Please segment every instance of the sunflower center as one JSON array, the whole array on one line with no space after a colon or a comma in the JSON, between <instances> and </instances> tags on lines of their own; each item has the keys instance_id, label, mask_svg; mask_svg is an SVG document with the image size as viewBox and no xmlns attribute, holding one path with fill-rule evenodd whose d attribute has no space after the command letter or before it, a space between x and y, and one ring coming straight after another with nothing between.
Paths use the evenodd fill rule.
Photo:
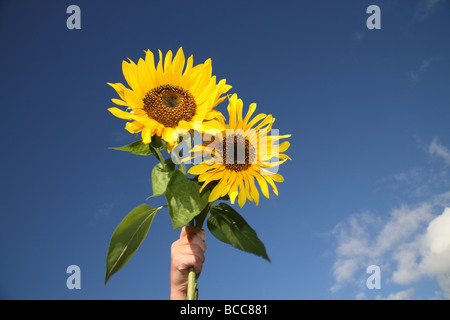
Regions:
<instances>
[{"instance_id":1,"label":"sunflower center","mask_svg":"<svg viewBox=\"0 0 450 320\"><path fill-rule=\"evenodd\" d=\"M250 167L254 160L254 147L250 143L248 138L240 135L234 135L223 139L223 162L226 169L236 171L245 171Z\"/></svg>"},{"instance_id":2,"label":"sunflower center","mask_svg":"<svg viewBox=\"0 0 450 320\"><path fill-rule=\"evenodd\" d=\"M189 121L194 117L196 110L196 105L194 97L188 90L186 90L179 86L167 84L168 85L162 85L152 89L143 97L144 109L148 116L157 121L166 127L176 127L181 120Z\"/></svg>"}]
</instances>

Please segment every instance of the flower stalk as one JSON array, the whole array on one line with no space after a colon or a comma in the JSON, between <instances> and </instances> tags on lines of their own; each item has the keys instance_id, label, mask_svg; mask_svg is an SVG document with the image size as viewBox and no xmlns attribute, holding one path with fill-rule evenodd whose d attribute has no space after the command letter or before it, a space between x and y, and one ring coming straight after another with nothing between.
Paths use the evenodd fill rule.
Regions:
<instances>
[{"instance_id":1,"label":"flower stalk","mask_svg":"<svg viewBox=\"0 0 450 320\"><path fill-rule=\"evenodd\" d=\"M197 280L196 273L193 267L191 267L190 269L189 267L188 280L188 286L187 291L186 300L197 300L198 298Z\"/></svg>"},{"instance_id":2,"label":"flower stalk","mask_svg":"<svg viewBox=\"0 0 450 320\"><path fill-rule=\"evenodd\" d=\"M198 300L197 276L194 268L190 266L188 274L188 285L187 289L186 300ZM195 226L193 220L188 224L191 226Z\"/></svg>"}]
</instances>

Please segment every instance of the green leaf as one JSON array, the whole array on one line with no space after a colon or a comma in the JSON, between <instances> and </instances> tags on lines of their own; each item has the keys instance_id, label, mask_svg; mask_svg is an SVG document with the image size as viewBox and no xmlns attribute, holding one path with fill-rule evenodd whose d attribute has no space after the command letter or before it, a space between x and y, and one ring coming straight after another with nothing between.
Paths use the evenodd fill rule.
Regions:
<instances>
[{"instance_id":1,"label":"green leaf","mask_svg":"<svg viewBox=\"0 0 450 320\"><path fill-rule=\"evenodd\" d=\"M159 163L153 168L152 173L152 181L153 195L152 197L161 195L165 193L168 184L171 178L175 171L175 165L170 158L164 161L163 163Z\"/></svg>"},{"instance_id":2,"label":"green leaf","mask_svg":"<svg viewBox=\"0 0 450 320\"><path fill-rule=\"evenodd\" d=\"M201 195L199 191L200 187L198 183L190 179L179 170L175 170L167 186L165 195L169 209L169 213L174 229L176 229L188 223L204 209L208 203L209 192Z\"/></svg>"},{"instance_id":3,"label":"green leaf","mask_svg":"<svg viewBox=\"0 0 450 320\"><path fill-rule=\"evenodd\" d=\"M141 139L128 145L123 146L119 147L110 147L110 149L112 149L121 151L125 151L133 154L145 156L152 154L148 144L143 144Z\"/></svg>"},{"instance_id":4,"label":"green leaf","mask_svg":"<svg viewBox=\"0 0 450 320\"><path fill-rule=\"evenodd\" d=\"M166 149L166 143L161 140L158 136L154 135L152 138L152 142L148 144L145 144L140 140L124 146L118 147L110 147L110 149L129 152L130 153L138 155L145 156L153 154L161 161L165 160L161 160L161 156L160 151Z\"/></svg>"},{"instance_id":5,"label":"green leaf","mask_svg":"<svg viewBox=\"0 0 450 320\"><path fill-rule=\"evenodd\" d=\"M129 212L115 230L111 238L106 259L106 267L105 284L112 275L123 267L129 260L144 240L147 234L156 213L156 212L163 207L155 208L144 204L142 204Z\"/></svg>"},{"instance_id":6,"label":"green leaf","mask_svg":"<svg viewBox=\"0 0 450 320\"><path fill-rule=\"evenodd\" d=\"M236 248L262 257L270 262L270 260L266 252L265 246L259 239L255 230L251 228L241 215L240 215L231 207L225 203L220 203L220 204L211 208L207 221L208 228L215 237L220 240L231 245Z\"/></svg>"}]
</instances>

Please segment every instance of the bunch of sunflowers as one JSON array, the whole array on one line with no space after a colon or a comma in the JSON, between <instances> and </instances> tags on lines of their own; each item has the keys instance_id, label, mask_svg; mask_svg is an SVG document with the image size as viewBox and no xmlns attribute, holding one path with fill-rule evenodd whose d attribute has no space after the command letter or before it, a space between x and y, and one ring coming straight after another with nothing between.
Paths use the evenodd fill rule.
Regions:
<instances>
[{"instance_id":1,"label":"bunch of sunflowers","mask_svg":"<svg viewBox=\"0 0 450 320\"><path fill-rule=\"evenodd\" d=\"M275 119L272 115L260 114L254 115L257 104L251 103L244 117L242 100L235 94L225 95L231 88L224 79L217 82L216 77L212 75L211 59L194 66L192 55L186 60L181 47L174 57L170 50L164 58L160 50L156 68L154 54L147 49L144 59L139 59L138 63L123 61L122 71L129 88L121 83L108 83L119 95L120 99L111 99L116 105L125 107L125 111L116 107L107 109L116 117L128 120L124 128L132 134L141 134L141 139L128 145L112 149L124 151L139 155L154 155L158 160L152 171L152 182L153 196L165 195L166 204L156 208L143 203L128 213L113 233L107 254L105 284L111 276L125 265L145 239L156 213L163 208L167 208L175 230L187 224L201 228L206 219L208 229L216 238L237 248L260 256L270 261L264 245L250 226L227 202L238 204L241 209L247 200L259 204L259 187L264 197L269 198L269 185L277 196L278 192L275 182L283 182L283 177L277 173L278 166L290 158L284 153L289 147L289 141L280 143L280 139L287 138L291 135L279 135L278 130L272 129ZM187 299L197 299L195 271L191 269ZM227 99L228 119L216 108L219 104ZM162 154L165 149L170 156L166 158ZM186 172L186 163L191 167Z\"/></svg>"}]
</instances>

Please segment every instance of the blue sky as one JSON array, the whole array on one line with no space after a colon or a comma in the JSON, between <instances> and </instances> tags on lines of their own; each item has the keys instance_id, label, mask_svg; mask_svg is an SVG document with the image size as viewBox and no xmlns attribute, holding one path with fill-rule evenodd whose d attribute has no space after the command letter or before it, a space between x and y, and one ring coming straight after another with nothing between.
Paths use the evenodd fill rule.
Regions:
<instances>
[{"instance_id":1,"label":"blue sky","mask_svg":"<svg viewBox=\"0 0 450 320\"><path fill-rule=\"evenodd\" d=\"M163 197L144 201L151 194L150 169L157 163L155 158L134 156L107 148L133 142L136 138L124 130L124 122L107 112L117 94L105 82L124 82L120 63L127 58L137 61L148 50L176 51L180 47L198 63L212 58L214 75L232 85L231 93L237 93L246 106L255 101L260 112L273 114L281 134L291 133L289 155L293 158L279 169L286 181L279 185L279 197L262 198L258 207L249 202L239 211L263 240L272 263L219 242L208 231L206 261L199 282L200 299L450 299L450 209L450 158L450 2L445 0L335 1L25 1L0 1L0 30L2 42L0 53L0 91L3 105L0 110L1 168L0 297L4 299L168 299L169 291L170 244L179 237L179 230L173 230L166 210L159 211L145 241L130 262L104 285L105 259L111 234L127 212L144 202L156 207L165 203ZM81 30L66 29L66 8L73 3L81 8ZM381 30L366 28L367 6L374 4L381 8ZM69 290L66 285L68 265L78 265L81 270L81 290ZM380 267L381 289L368 289L366 268L372 264ZM224 113L226 105L222 103L218 108Z\"/></svg>"}]
</instances>

